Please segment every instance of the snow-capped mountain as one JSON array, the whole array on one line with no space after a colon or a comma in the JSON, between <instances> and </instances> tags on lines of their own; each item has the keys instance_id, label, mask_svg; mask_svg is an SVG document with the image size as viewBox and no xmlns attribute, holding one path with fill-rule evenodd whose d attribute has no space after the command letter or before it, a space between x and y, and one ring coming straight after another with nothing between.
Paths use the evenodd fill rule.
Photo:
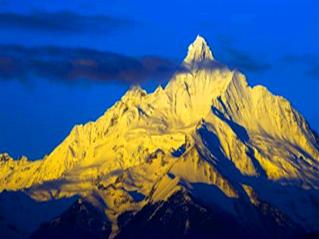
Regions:
<instances>
[{"instance_id":1,"label":"snow-capped mountain","mask_svg":"<svg viewBox=\"0 0 319 239\"><path fill-rule=\"evenodd\" d=\"M4 153L0 158L0 190L23 191L37 201L43 201L80 196L79 200L59 217L41 226L31 237L38 238L46 234L62 236L71 218L83 218L78 228L87 228L88 237L105 238L205 238L209 235L222 236L234 236L246 238L269 238L294 237L306 234L315 235L319 230L319 140L300 113L283 97L274 95L262 86L249 86L244 75L236 70L232 70L216 61L207 43L200 35L188 48L188 53L182 65L183 69L174 75L165 88L159 87L151 94L137 86L133 87L113 106L94 122L75 126L63 142L52 152L42 160L30 161L25 158L14 160ZM100 229L101 234L96 235L86 219L99 214L101 228ZM73 234L71 229L66 234Z\"/></svg>"}]
</instances>

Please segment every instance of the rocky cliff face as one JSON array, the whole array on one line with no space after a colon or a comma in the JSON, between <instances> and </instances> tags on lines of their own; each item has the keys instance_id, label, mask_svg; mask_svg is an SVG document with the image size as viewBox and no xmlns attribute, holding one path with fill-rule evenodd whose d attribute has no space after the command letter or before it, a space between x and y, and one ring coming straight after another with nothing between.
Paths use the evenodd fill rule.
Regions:
<instances>
[{"instance_id":1,"label":"rocky cliff face","mask_svg":"<svg viewBox=\"0 0 319 239\"><path fill-rule=\"evenodd\" d=\"M206 213L210 214L207 224L212 225L220 216L222 222L235 222L236 228L244 228L249 235L256 235L267 227L274 228L274 236L280 237L283 233L292 236L319 230L319 190L319 145L318 140L303 117L282 97L273 95L263 86L249 87L244 75L235 70L231 70L216 61L205 40L199 36L190 46L181 71L176 73L165 88L159 86L153 93L149 93L138 87L133 87L112 107L96 121L74 127L67 138L50 154L42 160L30 161L26 159L14 160L4 153L0 160L0 190L24 190L35 200L44 201L78 195L91 205L101 211L110 223L110 237L125 235L136 227L145 230L149 227L163 226L169 236L171 223L162 225L163 221L175 222L175 214L168 216L171 211L183 217L178 222L178 237L197 238L193 236L202 228L189 212L204 220ZM176 200L181 199L184 203L186 199L192 204L186 204L187 211L186 217ZM129 212L125 226L118 220ZM153 219L159 212L164 214Z\"/></svg>"}]
</instances>

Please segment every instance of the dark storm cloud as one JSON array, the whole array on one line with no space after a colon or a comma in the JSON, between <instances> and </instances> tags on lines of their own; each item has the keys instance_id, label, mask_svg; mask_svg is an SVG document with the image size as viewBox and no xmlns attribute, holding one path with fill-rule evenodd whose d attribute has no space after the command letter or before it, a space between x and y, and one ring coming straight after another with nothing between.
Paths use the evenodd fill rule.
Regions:
<instances>
[{"instance_id":1,"label":"dark storm cloud","mask_svg":"<svg viewBox=\"0 0 319 239\"><path fill-rule=\"evenodd\" d=\"M169 60L154 56L139 58L134 58L119 54L94 50L90 49L79 48L43 47L31 48L15 45L7 45L5 46L0 46L0 79L32 79L36 77L70 82L78 79L97 80L103 81L116 80L134 84L151 78L158 80L167 77L179 68L178 65Z\"/></svg>"},{"instance_id":2,"label":"dark storm cloud","mask_svg":"<svg viewBox=\"0 0 319 239\"><path fill-rule=\"evenodd\" d=\"M245 72L260 73L267 71L271 68L271 64L265 62L253 57L247 53L236 49L231 47L227 47L225 50L228 56L228 60L226 60L231 67L235 67Z\"/></svg>"},{"instance_id":3,"label":"dark storm cloud","mask_svg":"<svg viewBox=\"0 0 319 239\"><path fill-rule=\"evenodd\" d=\"M290 67L294 67L298 66L303 68L306 74L314 78L315 79L319 80L319 54L301 54L297 55L287 55L283 57L282 58L282 62Z\"/></svg>"},{"instance_id":4,"label":"dark storm cloud","mask_svg":"<svg viewBox=\"0 0 319 239\"><path fill-rule=\"evenodd\" d=\"M1 28L29 30L34 31L57 32L68 33L91 32L97 32L95 33L110 31L115 30L126 27L131 27L135 25L135 22L128 20L116 18L108 16L96 15L91 16L85 15L81 15L77 13L68 11L61 12L55 12L51 13L39 12L35 12L28 14L23 15L21 14L7 12L0 13L0 26Z\"/></svg>"}]
</instances>

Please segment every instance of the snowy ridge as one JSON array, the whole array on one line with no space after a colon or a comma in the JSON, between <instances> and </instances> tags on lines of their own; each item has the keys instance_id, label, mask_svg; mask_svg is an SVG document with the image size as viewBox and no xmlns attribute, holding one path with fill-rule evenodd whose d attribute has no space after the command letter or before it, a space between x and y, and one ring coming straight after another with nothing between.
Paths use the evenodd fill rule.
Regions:
<instances>
[{"instance_id":1,"label":"snowy ridge","mask_svg":"<svg viewBox=\"0 0 319 239\"><path fill-rule=\"evenodd\" d=\"M127 211L138 211L148 204L166 200L180 190L188 191L201 200L217 205L232 215L237 215L233 202L237 200L245 200L256 207L266 202L280 210L293 221L307 230L317 230L318 207L312 198L318 198L319 181L319 146L313 133L304 118L282 97L273 95L263 86L250 87L242 73L227 68L206 64L215 60L205 40L199 35L189 49L183 64L187 66L188 71L176 73L164 89L160 85L154 92L149 94L139 87L133 87L112 107L94 122L75 126L63 142L44 159L30 162L26 159L14 160L4 153L0 158L0 190L24 190L35 199L41 201L79 195L103 210L112 223L112 238L120 231L117 222L118 216ZM222 193L216 196L216 190ZM201 185L206 185L204 192ZM204 67L198 67L204 62ZM280 191L280 197L275 196Z\"/></svg>"}]
</instances>

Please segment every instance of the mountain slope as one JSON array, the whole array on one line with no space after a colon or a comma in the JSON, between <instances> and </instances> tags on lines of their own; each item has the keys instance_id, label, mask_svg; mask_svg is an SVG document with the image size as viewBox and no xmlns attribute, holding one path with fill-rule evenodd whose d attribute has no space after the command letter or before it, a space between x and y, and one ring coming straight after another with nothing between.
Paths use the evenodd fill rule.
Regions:
<instances>
[{"instance_id":1,"label":"mountain slope","mask_svg":"<svg viewBox=\"0 0 319 239\"><path fill-rule=\"evenodd\" d=\"M31 239L44 238L50 239L61 238L59 239L68 238L98 238L102 239L107 238L111 231L111 226L104 213L99 210L95 208L90 204L81 200L76 202L67 210L60 216L56 218L49 223L46 223L40 226L30 237Z\"/></svg>"},{"instance_id":2,"label":"mountain slope","mask_svg":"<svg viewBox=\"0 0 319 239\"><path fill-rule=\"evenodd\" d=\"M319 208L318 204L319 196L319 146L315 136L306 121L291 105L286 99L273 95L265 88L261 86L250 87L242 74L235 70L231 70L216 61L205 40L199 36L190 46L181 71L176 73L165 88L159 86L154 92L149 94L139 87L133 87L112 107L96 121L74 127L67 138L50 154L42 160L30 161L26 159L14 160L4 153L0 160L0 190L24 190L35 199L41 201L79 195L103 212L112 223L111 238L121 233L121 228L118 222L119 216L128 211L135 213L159 202L169 202L171 197L184 190L206 205L215 207L248 226L254 219L249 214L246 218L236 210L237 201L244 202L257 210L257 214L264 210L277 213L278 221L282 218L299 226L305 231L318 231Z\"/></svg>"},{"instance_id":3,"label":"mountain slope","mask_svg":"<svg viewBox=\"0 0 319 239\"><path fill-rule=\"evenodd\" d=\"M125 215L126 219L123 224L119 233L116 238L195 238L280 238L288 238L292 235L300 235L300 230L295 224L290 224L283 219L279 226L273 218L281 216L270 213L264 214L255 210L243 202L238 203L238 214L247 214L255 220L249 227L244 222L239 220L235 216L224 211L218 207L207 207L193 198L184 191L181 191L174 194L165 202L160 202L146 206L133 217L130 220L129 215ZM288 229L290 230L283 230L283 228ZM119 221L122 221L120 216Z\"/></svg>"}]
</instances>

